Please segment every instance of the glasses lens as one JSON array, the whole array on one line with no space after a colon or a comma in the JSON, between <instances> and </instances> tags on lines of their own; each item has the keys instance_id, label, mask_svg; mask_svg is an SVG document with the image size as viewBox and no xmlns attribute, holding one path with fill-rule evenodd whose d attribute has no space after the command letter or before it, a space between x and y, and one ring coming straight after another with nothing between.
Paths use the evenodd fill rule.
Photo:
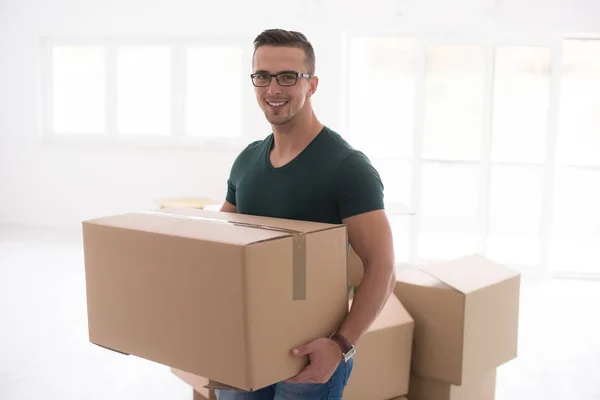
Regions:
<instances>
[{"instance_id":1,"label":"glasses lens","mask_svg":"<svg viewBox=\"0 0 600 400\"><path fill-rule=\"evenodd\" d=\"M268 86L270 82L271 78L269 75L263 74L258 74L253 76L253 81L254 85L259 86Z\"/></svg>"},{"instance_id":2,"label":"glasses lens","mask_svg":"<svg viewBox=\"0 0 600 400\"><path fill-rule=\"evenodd\" d=\"M295 84L297 79L297 75L292 73L282 73L284 74L279 74L277 77L278 83L282 86L291 86Z\"/></svg>"}]
</instances>

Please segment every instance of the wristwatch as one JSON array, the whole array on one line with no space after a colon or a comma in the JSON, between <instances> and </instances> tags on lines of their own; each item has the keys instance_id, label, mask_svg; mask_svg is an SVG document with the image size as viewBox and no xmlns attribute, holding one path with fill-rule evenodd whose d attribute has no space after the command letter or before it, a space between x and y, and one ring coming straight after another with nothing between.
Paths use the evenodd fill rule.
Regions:
<instances>
[{"instance_id":1,"label":"wristwatch","mask_svg":"<svg viewBox=\"0 0 600 400\"><path fill-rule=\"evenodd\" d=\"M342 351L343 355L344 362L348 362L355 354L356 351L354 345L351 344L343 335L338 332L334 332L328 337L335 341L340 347Z\"/></svg>"}]
</instances>

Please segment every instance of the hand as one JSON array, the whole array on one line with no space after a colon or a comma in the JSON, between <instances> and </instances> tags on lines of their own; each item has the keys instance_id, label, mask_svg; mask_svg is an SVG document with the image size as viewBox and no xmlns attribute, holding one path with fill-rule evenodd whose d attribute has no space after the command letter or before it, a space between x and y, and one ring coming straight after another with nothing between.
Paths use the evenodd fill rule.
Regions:
<instances>
[{"instance_id":1,"label":"hand","mask_svg":"<svg viewBox=\"0 0 600 400\"><path fill-rule=\"evenodd\" d=\"M334 373L342 359L343 354L338 344L330 338L319 338L307 344L296 348L292 350L292 354L299 357L309 355L310 364L295 376L285 382L298 383L326 383Z\"/></svg>"}]
</instances>

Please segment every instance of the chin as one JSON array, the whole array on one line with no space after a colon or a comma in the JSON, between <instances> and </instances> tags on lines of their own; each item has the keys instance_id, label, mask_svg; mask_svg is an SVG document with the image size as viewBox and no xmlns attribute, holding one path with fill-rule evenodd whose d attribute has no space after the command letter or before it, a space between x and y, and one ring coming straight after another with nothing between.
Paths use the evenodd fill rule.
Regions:
<instances>
[{"instance_id":1,"label":"chin","mask_svg":"<svg viewBox=\"0 0 600 400\"><path fill-rule=\"evenodd\" d=\"M292 121L293 117L288 115L272 115L268 113L264 113L267 120L270 124L279 126L288 123L291 119Z\"/></svg>"}]
</instances>

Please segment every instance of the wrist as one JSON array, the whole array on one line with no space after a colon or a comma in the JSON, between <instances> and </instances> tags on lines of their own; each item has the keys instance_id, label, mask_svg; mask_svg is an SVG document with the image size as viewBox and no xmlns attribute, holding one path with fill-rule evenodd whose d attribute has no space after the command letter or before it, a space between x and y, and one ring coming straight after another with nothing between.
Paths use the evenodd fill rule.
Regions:
<instances>
[{"instance_id":1,"label":"wrist","mask_svg":"<svg viewBox=\"0 0 600 400\"><path fill-rule=\"evenodd\" d=\"M333 340L337 345L341 352L342 358L345 361L347 361L354 356L355 350L354 346L341 334L338 332L333 332L329 337L329 339Z\"/></svg>"}]
</instances>

